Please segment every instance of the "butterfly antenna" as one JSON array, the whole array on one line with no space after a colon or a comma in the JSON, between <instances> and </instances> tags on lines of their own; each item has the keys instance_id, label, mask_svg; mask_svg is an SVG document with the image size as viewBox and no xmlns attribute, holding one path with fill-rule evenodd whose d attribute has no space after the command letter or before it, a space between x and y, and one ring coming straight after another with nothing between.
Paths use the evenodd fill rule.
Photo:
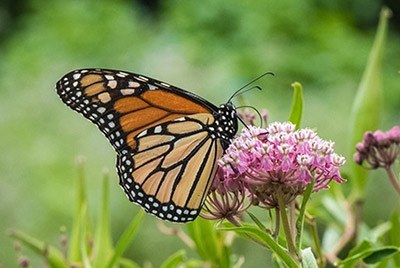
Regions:
<instances>
[{"instance_id":1,"label":"butterfly antenna","mask_svg":"<svg viewBox=\"0 0 400 268\"><path fill-rule=\"evenodd\" d=\"M248 89L242 91L238 93L233 97L235 97L239 96L251 90L256 89L260 90L261 92L262 88L259 86L257 85L250 88L246 88Z\"/></svg>"},{"instance_id":2,"label":"butterfly antenna","mask_svg":"<svg viewBox=\"0 0 400 268\"><path fill-rule=\"evenodd\" d=\"M274 73L270 72L267 72L263 74L254 79L240 88L234 92L232 96L228 99L228 101L229 103L232 99L233 98L238 95L241 94L241 91L250 85L263 77L267 75L271 75L274 76ZM249 90L246 90L243 92L247 92ZM255 87L260 89L262 89L259 87ZM251 89L253 89L252 87Z\"/></svg>"},{"instance_id":3,"label":"butterfly antenna","mask_svg":"<svg viewBox=\"0 0 400 268\"><path fill-rule=\"evenodd\" d=\"M259 117L260 121L260 125L261 129L263 126L263 122L261 113L254 107L253 106L249 106L245 105L246 106L242 106L236 107L236 109L245 108L250 108L256 112ZM240 121L243 123L243 122L241 119ZM240 118L239 115L238 118Z\"/></svg>"}]
</instances>

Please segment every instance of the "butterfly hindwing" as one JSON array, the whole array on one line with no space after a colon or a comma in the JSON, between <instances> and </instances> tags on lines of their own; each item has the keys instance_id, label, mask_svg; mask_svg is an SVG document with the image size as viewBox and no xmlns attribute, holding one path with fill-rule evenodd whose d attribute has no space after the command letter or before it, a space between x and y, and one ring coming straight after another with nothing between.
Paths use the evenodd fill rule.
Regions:
<instances>
[{"instance_id":1,"label":"butterfly hindwing","mask_svg":"<svg viewBox=\"0 0 400 268\"><path fill-rule=\"evenodd\" d=\"M192 221L198 214L206 193L209 188L216 171L216 160L221 157L223 150L221 146L217 141L208 138L207 124L214 120L210 114L199 114L180 118L145 131L137 136L137 150L134 154L118 155L117 166L120 179L120 184L128 196L130 200L143 206L146 211L163 219L178 222Z\"/></svg>"}]
</instances>

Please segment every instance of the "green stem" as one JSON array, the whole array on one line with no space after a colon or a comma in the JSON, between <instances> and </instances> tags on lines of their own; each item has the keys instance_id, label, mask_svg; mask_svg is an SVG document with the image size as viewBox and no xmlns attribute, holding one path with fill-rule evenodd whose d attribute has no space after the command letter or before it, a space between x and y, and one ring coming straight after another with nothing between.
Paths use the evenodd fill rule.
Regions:
<instances>
[{"instance_id":1,"label":"green stem","mask_svg":"<svg viewBox=\"0 0 400 268\"><path fill-rule=\"evenodd\" d=\"M295 202L294 200L288 204L289 214L289 224L290 230L292 237L292 241L296 241L296 237L297 233L296 228L296 211ZM297 251L301 248L297 248L296 251Z\"/></svg>"},{"instance_id":2,"label":"green stem","mask_svg":"<svg viewBox=\"0 0 400 268\"><path fill-rule=\"evenodd\" d=\"M310 222L312 237L315 244L315 250L317 255L317 259L318 267L322 268L325 267L325 258L322 252L321 247L320 241L318 233L316 221L314 217L312 217L311 219L310 217Z\"/></svg>"},{"instance_id":3,"label":"green stem","mask_svg":"<svg viewBox=\"0 0 400 268\"><path fill-rule=\"evenodd\" d=\"M389 166L385 168L386 171L390 181L397 192L399 195L400 193L400 185L397 178L396 179L396 175L395 175L391 166Z\"/></svg>"},{"instance_id":4,"label":"green stem","mask_svg":"<svg viewBox=\"0 0 400 268\"><path fill-rule=\"evenodd\" d=\"M278 203L279 211L282 221L283 228L284 230L288 248L289 252L292 256L293 257L298 260L298 254L297 254L293 239L292 238L291 229L289 223L288 216L287 218L286 208L284 200L282 191L278 186L276 190L276 195Z\"/></svg>"},{"instance_id":5,"label":"green stem","mask_svg":"<svg viewBox=\"0 0 400 268\"><path fill-rule=\"evenodd\" d=\"M296 243L297 249L301 250L302 248L302 240L304 225L305 214L306 206L312 192L315 181L313 178L306 188L305 192L303 193L303 197L301 207L300 207L298 216L296 224L297 237L295 238L297 239Z\"/></svg>"},{"instance_id":6,"label":"green stem","mask_svg":"<svg viewBox=\"0 0 400 268\"><path fill-rule=\"evenodd\" d=\"M280 226L280 222L279 209L277 208L275 208L275 229L273 235L274 239L277 240L279 234Z\"/></svg>"}]
</instances>

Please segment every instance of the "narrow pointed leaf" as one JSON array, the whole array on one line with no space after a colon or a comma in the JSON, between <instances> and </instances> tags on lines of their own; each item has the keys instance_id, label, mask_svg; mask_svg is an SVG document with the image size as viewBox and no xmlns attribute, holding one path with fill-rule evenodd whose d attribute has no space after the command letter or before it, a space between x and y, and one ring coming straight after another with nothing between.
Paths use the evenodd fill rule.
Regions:
<instances>
[{"instance_id":1,"label":"narrow pointed leaf","mask_svg":"<svg viewBox=\"0 0 400 268\"><path fill-rule=\"evenodd\" d=\"M200 218L193 222L186 225L188 233L196 245L196 249L201 258L207 262L211 262L214 266L223 268L230 267L230 247L225 245L223 233L218 230L216 230L213 221L207 220Z\"/></svg>"},{"instance_id":2,"label":"narrow pointed leaf","mask_svg":"<svg viewBox=\"0 0 400 268\"><path fill-rule=\"evenodd\" d=\"M257 226L258 226L261 231L266 231L267 229L262 223L255 215L248 211L246 211L246 212Z\"/></svg>"},{"instance_id":3,"label":"narrow pointed leaf","mask_svg":"<svg viewBox=\"0 0 400 268\"><path fill-rule=\"evenodd\" d=\"M144 214L143 210L140 210L131 222L128 227L123 233L117 242L115 248L115 250L111 258L111 259L105 267L110 268L112 268L114 264L116 264L118 260L123 254L127 249L131 243L134 237L137 233L144 216Z\"/></svg>"},{"instance_id":4,"label":"narrow pointed leaf","mask_svg":"<svg viewBox=\"0 0 400 268\"><path fill-rule=\"evenodd\" d=\"M293 268L298 267L298 264L296 263L285 249L275 242L271 235L261 231L258 227L245 225L240 227L223 227L219 230L233 231L239 234L243 237L243 235L248 236L247 238L258 241L258 243L262 244L270 249L284 262L287 267Z\"/></svg>"},{"instance_id":5,"label":"narrow pointed leaf","mask_svg":"<svg viewBox=\"0 0 400 268\"><path fill-rule=\"evenodd\" d=\"M178 267L183 264L184 261L186 257L186 252L183 250L179 250L179 251L175 253L169 257L161 264L160 268L173 268Z\"/></svg>"},{"instance_id":6,"label":"narrow pointed leaf","mask_svg":"<svg viewBox=\"0 0 400 268\"><path fill-rule=\"evenodd\" d=\"M9 234L11 237L19 241L28 247L39 255L45 256L44 255L46 252L46 258L51 268L67 268L68 266L64 257L61 251L54 247L48 245L44 242L25 233L21 231L16 230L12 230Z\"/></svg>"},{"instance_id":7,"label":"narrow pointed leaf","mask_svg":"<svg viewBox=\"0 0 400 268\"><path fill-rule=\"evenodd\" d=\"M120 258L118 263L119 263L121 267L126 268L140 268L140 265L139 265L133 261L129 259L124 258Z\"/></svg>"},{"instance_id":8,"label":"narrow pointed leaf","mask_svg":"<svg viewBox=\"0 0 400 268\"><path fill-rule=\"evenodd\" d=\"M72 226L69 245L68 255L69 255L68 259L72 262L81 262L80 249L80 238L82 230L81 229L83 219L81 218L82 214L81 212L84 207L87 207L86 192L85 184L84 167L84 160L81 156L77 159L77 163L78 175L76 181L76 194L75 209Z\"/></svg>"},{"instance_id":9,"label":"narrow pointed leaf","mask_svg":"<svg viewBox=\"0 0 400 268\"><path fill-rule=\"evenodd\" d=\"M400 252L400 248L392 247L386 247L384 248L376 249L363 259L364 262L368 264L375 264L381 262L386 259L390 257L395 254Z\"/></svg>"},{"instance_id":10,"label":"narrow pointed leaf","mask_svg":"<svg viewBox=\"0 0 400 268\"><path fill-rule=\"evenodd\" d=\"M298 82L293 82L291 86L293 87L294 93L293 91L293 96L290 114L289 117L289 121L296 125L296 129L300 128L303 106L303 92L302 85Z\"/></svg>"},{"instance_id":11,"label":"narrow pointed leaf","mask_svg":"<svg viewBox=\"0 0 400 268\"><path fill-rule=\"evenodd\" d=\"M103 267L111 257L113 252L111 230L110 226L109 203L109 177L105 173L103 180L103 185L102 202L101 209L99 215L99 219L95 238L94 259L93 263L94 267Z\"/></svg>"},{"instance_id":12,"label":"narrow pointed leaf","mask_svg":"<svg viewBox=\"0 0 400 268\"><path fill-rule=\"evenodd\" d=\"M382 247L374 249L370 248L362 251L347 258L337 263L340 264L342 268L343 267L347 268L355 267L355 266L358 262L363 261L368 264L374 264L383 261L388 258L397 253L400 252L400 248L389 246L387 247Z\"/></svg>"},{"instance_id":13,"label":"narrow pointed leaf","mask_svg":"<svg viewBox=\"0 0 400 268\"><path fill-rule=\"evenodd\" d=\"M397 211L393 213L391 217L391 225L392 227L390 231L390 238L391 244L395 246L400 247L400 213L398 213ZM393 260L395 264L396 267L400 267L400 253L397 254L393 256Z\"/></svg>"},{"instance_id":14,"label":"narrow pointed leaf","mask_svg":"<svg viewBox=\"0 0 400 268\"><path fill-rule=\"evenodd\" d=\"M388 21L390 14L390 10L386 8L383 8L380 15L379 23L373 46L370 52L367 64L361 79L353 105L351 115L351 130L350 149L351 155L354 153L356 144L361 141L362 138L365 131L369 130L373 131L377 128L380 120L382 93L381 76L382 57L387 33ZM366 181L366 170L351 161L351 170L353 175L351 180L354 184L355 196L361 195L365 187Z\"/></svg>"},{"instance_id":15,"label":"narrow pointed leaf","mask_svg":"<svg viewBox=\"0 0 400 268\"><path fill-rule=\"evenodd\" d=\"M368 241L364 241L352 250L347 258L338 262L339 265L344 268L348 268L355 267L355 265L361 261L370 264L375 264L383 261L387 259L395 254L400 252L400 248L393 246L375 247Z\"/></svg>"},{"instance_id":16,"label":"narrow pointed leaf","mask_svg":"<svg viewBox=\"0 0 400 268\"><path fill-rule=\"evenodd\" d=\"M355 266L361 259L367 255L368 251L372 249L372 243L369 241L365 240L351 250L346 258L338 262L338 264L343 265L340 267L346 268L350 268L355 267Z\"/></svg>"},{"instance_id":17,"label":"narrow pointed leaf","mask_svg":"<svg viewBox=\"0 0 400 268\"><path fill-rule=\"evenodd\" d=\"M190 236L195 243L197 252L203 260L210 261L215 264L218 262L219 256L218 243L218 238L212 222L201 218L197 218L194 222L187 224L186 227Z\"/></svg>"},{"instance_id":18,"label":"narrow pointed leaf","mask_svg":"<svg viewBox=\"0 0 400 268\"><path fill-rule=\"evenodd\" d=\"M82 207L81 214L81 219L82 219L80 227L81 227L80 238L80 254L84 268L92 268L92 267L89 256L91 254L87 251L89 251L88 238L88 232L87 209L86 207Z\"/></svg>"}]
</instances>

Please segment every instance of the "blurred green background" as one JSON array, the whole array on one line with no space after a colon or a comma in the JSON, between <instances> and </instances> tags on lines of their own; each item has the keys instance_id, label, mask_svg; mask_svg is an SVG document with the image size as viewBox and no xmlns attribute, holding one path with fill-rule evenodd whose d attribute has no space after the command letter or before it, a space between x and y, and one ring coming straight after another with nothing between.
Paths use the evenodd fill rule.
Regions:
<instances>
[{"instance_id":1,"label":"blurred green background","mask_svg":"<svg viewBox=\"0 0 400 268\"><path fill-rule=\"evenodd\" d=\"M85 156L89 191L89 206L95 209L99 206L100 185L103 168L112 172L111 199L113 235L117 236L140 208L129 203L119 186L114 166L115 152L96 127L66 107L58 98L54 89L55 82L64 74L74 69L89 67L115 68L144 74L192 91L217 104L225 102L234 91L252 79L267 71L273 71L277 76L264 78L257 83L264 89L245 94L243 102L259 109L268 108L271 121L287 119L291 101L291 82L300 81L305 91L303 126L316 128L322 138L336 141L336 151L351 158L347 141L349 129L348 117L356 90L372 44L381 6L385 4L392 8L393 14L383 63L384 114L381 126L386 130L393 124L400 124L400 42L399 1L336 1L322 0L300 1L238 1L234 0L174 1L99 1L89 0L63 1L27 0L23 1L1 0L0 8L0 263L5 267L16 267L16 255L13 249L13 241L5 235L8 228L22 229L50 243L57 244L59 227L63 225L70 227L74 204L74 185L77 174L75 162L77 156ZM150 260L156 268L165 258L185 245L176 238L160 234L154 217L146 216L145 223L127 255L141 264ZM375 171L368 184L369 201L365 204L364 216L371 225L387 217L398 201L387 180L379 180L384 174ZM269 259L262 250L248 242L239 239L235 244L235 252L246 257L245 268L263 264ZM43 263L34 259L38 268Z\"/></svg>"}]
</instances>

